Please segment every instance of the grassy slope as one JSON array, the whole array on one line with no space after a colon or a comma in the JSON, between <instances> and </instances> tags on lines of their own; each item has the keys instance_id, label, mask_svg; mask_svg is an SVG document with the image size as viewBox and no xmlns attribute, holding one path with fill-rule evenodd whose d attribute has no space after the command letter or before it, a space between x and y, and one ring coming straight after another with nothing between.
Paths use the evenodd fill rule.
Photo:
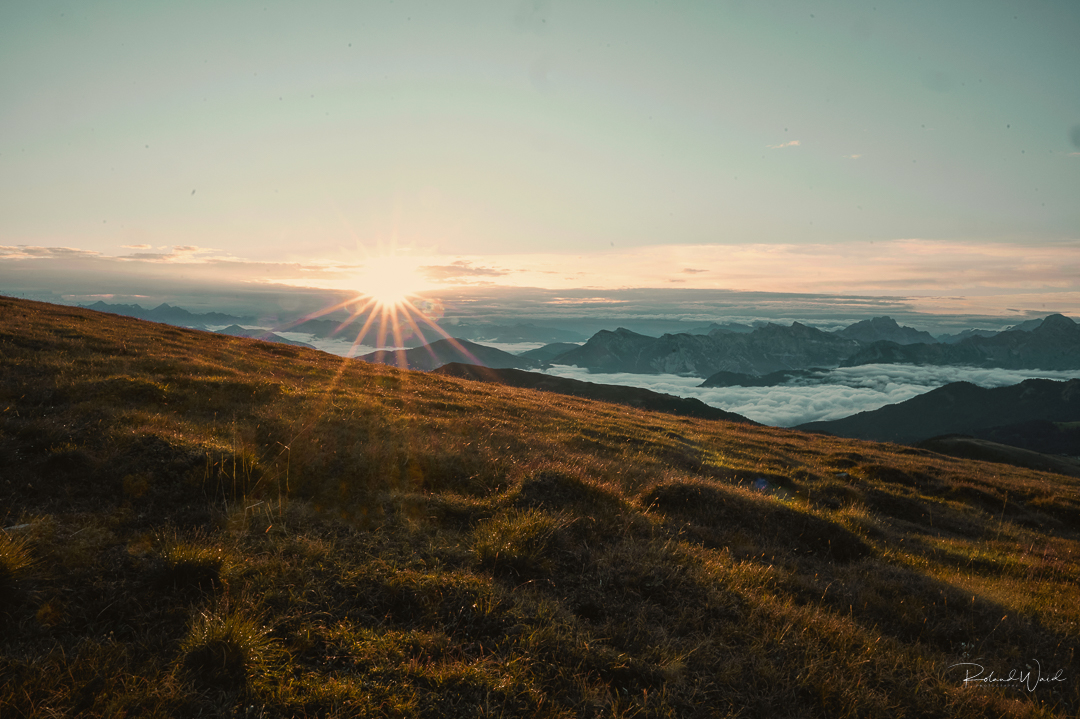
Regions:
<instances>
[{"instance_id":1,"label":"grassy slope","mask_svg":"<svg viewBox=\"0 0 1080 719\"><path fill-rule=\"evenodd\" d=\"M242 716L1064 716L1080 711L1077 653L1080 612L1077 478L944 457L914 449L663 415L569 397L348 362L317 351L190 331L82 310L0 298L0 469L0 671L0 713L6 717L224 714ZM1012 685L963 685L964 670L949 665L977 657L1000 677L1035 660L1066 679L1027 691Z\"/></svg>"}]
</instances>

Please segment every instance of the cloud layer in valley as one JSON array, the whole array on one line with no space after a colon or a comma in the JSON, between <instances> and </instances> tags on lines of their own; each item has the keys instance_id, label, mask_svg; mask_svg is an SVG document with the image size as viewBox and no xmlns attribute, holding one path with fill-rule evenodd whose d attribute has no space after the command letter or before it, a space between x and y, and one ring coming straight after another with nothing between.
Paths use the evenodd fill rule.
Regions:
<instances>
[{"instance_id":1,"label":"cloud layer in valley","mask_svg":"<svg viewBox=\"0 0 1080 719\"><path fill-rule=\"evenodd\" d=\"M838 419L906 400L951 382L966 381L985 387L998 387L1016 384L1030 378L1065 380L1080 376L1080 371L1007 370L966 367L891 365L866 365L823 372L819 378L802 378L789 384L771 387L735 387L701 388L702 378L663 374L653 375L622 373L590 373L581 367L555 366L548 370L549 374L598 383L641 387L678 396L697 398L713 406L737 413L764 424L787 427L813 421Z\"/></svg>"}]
</instances>

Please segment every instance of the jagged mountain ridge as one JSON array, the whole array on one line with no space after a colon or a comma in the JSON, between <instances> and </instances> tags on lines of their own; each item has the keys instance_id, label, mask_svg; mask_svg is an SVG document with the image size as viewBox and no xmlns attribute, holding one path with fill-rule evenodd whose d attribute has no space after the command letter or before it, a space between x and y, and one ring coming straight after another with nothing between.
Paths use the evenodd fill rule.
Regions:
<instances>
[{"instance_id":1,"label":"jagged mountain ridge","mask_svg":"<svg viewBox=\"0 0 1080 719\"><path fill-rule=\"evenodd\" d=\"M576 365L600 372L665 373L707 377L722 371L759 375L782 370L835 366L858 350L859 345L854 340L847 340L796 322L791 327L769 324L745 335L715 330L708 335L666 334L658 338L638 334L621 328L613 332L603 331L596 334L584 346L554 358L553 363Z\"/></svg>"},{"instance_id":2,"label":"jagged mountain ridge","mask_svg":"<svg viewBox=\"0 0 1080 719\"><path fill-rule=\"evenodd\" d=\"M195 328L201 328L208 325L235 324L243 322L249 322L250 318L239 317L219 312L199 313L193 313L185 309L164 303L152 309L146 309L137 304L110 304L100 300L83 308L163 323Z\"/></svg>"},{"instance_id":3,"label":"jagged mountain ridge","mask_svg":"<svg viewBox=\"0 0 1080 719\"><path fill-rule=\"evenodd\" d=\"M903 340L930 337L930 342L906 344L883 340L867 343L812 328L797 322L788 327L770 324L743 335L716 329L707 335L669 334L656 338L622 329L598 332L583 346L551 359L553 363L580 366L595 372L668 373L709 378L719 373L759 376L777 372L880 363L963 365L1017 369L1080 369L1080 327L1063 315L1051 315L1037 323L1025 324L1036 328L1029 331L1020 326L990 337L970 336L954 344L940 344L927 333L900 326L888 317L877 323L852 325L853 333L867 338L890 333Z\"/></svg>"},{"instance_id":4,"label":"jagged mountain ridge","mask_svg":"<svg viewBox=\"0 0 1080 719\"><path fill-rule=\"evenodd\" d=\"M1080 325L1062 314L1054 314L1044 318L1031 332L1019 328L999 333L991 337L970 336L954 344L919 344L901 345L891 342L879 342L862 349L844 361L842 366L855 366L869 364L964 365L1013 369L1067 370L1080 368Z\"/></svg>"}]
</instances>

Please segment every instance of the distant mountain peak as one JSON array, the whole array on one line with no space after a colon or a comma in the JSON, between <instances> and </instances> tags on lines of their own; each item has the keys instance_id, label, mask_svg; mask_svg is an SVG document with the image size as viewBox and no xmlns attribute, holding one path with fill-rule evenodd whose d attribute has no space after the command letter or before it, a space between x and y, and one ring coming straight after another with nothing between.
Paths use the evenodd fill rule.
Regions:
<instances>
[{"instance_id":1,"label":"distant mountain peak","mask_svg":"<svg viewBox=\"0 0 1080 719\"><path fill-rule=\"evenodd\" d=\"M922 344L931 344L937 341L934 337L927 332L900 325L892 318L888 316L881 316L857 322L833 333L837 336L863 343L871 343L881 341L894 342L899 345Z\"/></svg>"},{"instance_id":2,"label":"distant mountain peak","mask_svg":"<svg viewBox=\"0 0 1080 719\"><path fill-rule=\"evenodd\" d=\"M1055 313L1044 318L1038 328L1034 331L1039 332L1049 330L1055 330L1060 329L1073 330L1077 327L1077 323L1069 317L1059 313Z\"/></svg>"}]
</instances>

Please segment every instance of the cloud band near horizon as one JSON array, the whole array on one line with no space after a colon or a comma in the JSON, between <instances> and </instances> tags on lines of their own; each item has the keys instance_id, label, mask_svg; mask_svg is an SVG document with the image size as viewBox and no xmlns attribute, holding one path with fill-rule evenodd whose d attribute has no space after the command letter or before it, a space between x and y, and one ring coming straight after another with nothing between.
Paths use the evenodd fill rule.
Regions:
<instances>
[{"instance_id":1,"label":"cloud band near horizon","mask_svg":"<svg viewBox=\"0 0 1080 719\"><path fill-rule=\"evenodd\" d=\"M882 242L853 242L833 245L773 244L658 245L579 254L552 253L471 255L401 252L428 282L428 291L465 287L571 289L663 288L749 290L771 292L915 296L938 311L956 312L1015 310L1018 303L1074 314L1080 311L1080 241L1066 241L1054 244L948 242L917 239L900 239ZM69 289L73 277L81 277L80 286L94 285L95 293L117 292L113 285L151 278L176 284L226 281L255 285L283 285L341 291L363 291L356 281L366 253L341 251L336 257L289 262L257 262L190 245L111 255L73 247L0 246L0 291L17 292L31 288Z\"/></svg>"}]
</instances>

